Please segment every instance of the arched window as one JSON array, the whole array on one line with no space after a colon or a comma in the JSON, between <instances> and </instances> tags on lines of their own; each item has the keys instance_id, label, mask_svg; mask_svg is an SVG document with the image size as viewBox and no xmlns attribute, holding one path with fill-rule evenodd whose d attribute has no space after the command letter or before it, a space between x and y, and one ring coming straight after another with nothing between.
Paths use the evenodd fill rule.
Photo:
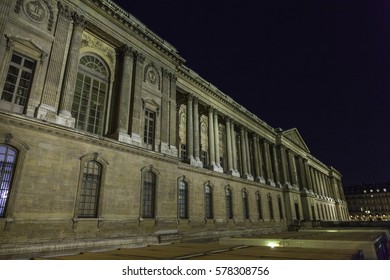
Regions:
<instances>
[{"instance_id":1,"label":"arched window","mask_svg":"<svg viewBox=\"0 0 390 280\"><path fill-rule=\"evenodd\" d=\"M78 218L96 218L97 216L99 197L100 192L101 176L101 165L93 159L84 163L82 180L78 211Z\"/></svg>"},{"instance_id":2,"label":"arched window","mask_svg":"<svg viewBox=\"0 0 390 280\"><path fill-rule=\"evenodd\" d=\"M178 191L178 214L180 219L187 219L188 217L188 188L187 184L184 180L180 180L179 182Z\"/></svg>"},{"instance_id":3,"label":"arched window","mask_svg":"<svg viewBox=\"0 0 390 280\"><path fill-rule=\"evenodd\" d=\"M275 219L274 218L273 204L271 195L269 194L267 195L268 205L270 217L271 220Z\"/></svg>"},{"instance_id":4,"label":"arched window","mask_svg":"<svg viewBox=\"0 0 390 280\"><path fill-rule=\"evenodd\" d=\"M5 217L7 206L9 199L12 184L13 176L15 169L17 155L17 151L11 147L7 145L0 145L0 218Z\"/></svg>"},{"instance_id":5,"label":"arched window","mask_svg":"<svg viewBox=\"0 0 390 280\"><path fill-rule=\"evenodd\" d=\"M263 219L263 213L262 208L261 197L259 191L257 191L256 194L256 203L257 207L258 219Z\"/></svg>"},{"instance_id":6,"label":"arched window","mask_svg":"<svg viewBox=\"0 0 390 280\"><path fill-rule=\"evenodd\" d=\"M78 72L71 113L75 120L75 128L92 133L102 135L103 133L103 128L105 111L106 97L108 89L108 76L109 76L107 68L101 60L95 56L89 55L85 55L80 59Z\"/></svg>"},{"instance_id":7,"label":"arched window","mask_svg":"<svg viewBox=\"0 0 390 280\"><path fill-rule=\"evenodd\" d=\"M249 211L248 196L247 192L244 188L244 190L242 190L242 194L243 210L243 215L244 219L249 219Z\"/></svg>"},{"instance_id":8,"label":"arched window","mask_svg":"<svg viewBox=\"0 0 390 280\"><path fill-rule=\"evenodd\" d=\"M205 187L205 211L206 219L212 219L213 217L213 204L212 187L208 184L206 184Z\"/></svg>"},{"instance_id":9,"label":"arched window","mask_svg":"<svg viewBox=\"0 0 390 280\"><path fill-rule=\"evenodd\" d=\"M145 218L154 218L155 216L155 196L156 182L156 178L155 174L150 171L148 171L144 173L143 183L142 198L142 217Z\"/></svg>"},{"instance_id":10,"label":"arched window","mask_svg":"<svg viewBox=\"0 0 390 280\"><path fill-rule=\"evenodd\" d=\"M225 188L226 206L226 212L228 220L233 218L233 207L232 192L230 188L228 187Z\"/></svg>"}]
</instances>

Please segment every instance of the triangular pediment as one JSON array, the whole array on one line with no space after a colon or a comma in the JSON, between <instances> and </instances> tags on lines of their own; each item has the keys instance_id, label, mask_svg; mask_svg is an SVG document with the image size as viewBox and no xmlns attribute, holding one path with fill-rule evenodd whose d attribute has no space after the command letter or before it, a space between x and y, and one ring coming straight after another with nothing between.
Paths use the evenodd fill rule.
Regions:
<instances>
[{"instance_id":1,"label":"triangular pediment","mask_svg":"<svg viewBox=\"0 0 390 280\"><path fill-rule=\"evenodd\" d=\"M310 152L307 146L302 137L296 128L292 128L283 132L282 135L290 140L303 149L308 152Z\"/></svg>"}]
</instances>

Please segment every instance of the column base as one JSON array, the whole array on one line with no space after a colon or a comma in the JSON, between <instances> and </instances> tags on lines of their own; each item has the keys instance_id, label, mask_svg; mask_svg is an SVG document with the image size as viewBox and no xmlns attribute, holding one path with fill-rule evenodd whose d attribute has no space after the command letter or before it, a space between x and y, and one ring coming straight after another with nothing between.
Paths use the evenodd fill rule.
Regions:
<instances>
[{"instance_id":1,"label":"column base","mask_svg":"<svg viewBox=\"0 0 390 280\"><path fill-rule=\"evenodd\" d=\"M43 104L42 104L36 109L35 116L38 120L39 119L50 122L55 123L56 123L56 121L57 113L55 108L49 105Z\"/></svg>"},{"instance_id":2,"label":"column base","mask_svg":"<svg viewBox=\"0 0 390 280\"><path fill-rule=\"evenodd\" d=\"M197 157L195 158L196 164L197 166L201 168L203 168L203 162L199 159L201 158Z\"/></svg>"},{"instance_id":3,"label":"column base","mask_svg":"<svg viewBox=\"0 0 390 280\"><path fill-rule=\"evenodd\" d=\"M122 132L116 132L116 133L112 135L112 137L120 142L126 143L128 144L132 144L130 135L127 134Z\"/></svg>"},{"instance_id":4,"label":"column base","mask_svg":"<svg viewBox=\"0 0 390 280\"><path fill-rule=\"evenodd\" d=\"M139 134L133 133L131 135L131 143L129 143L137 146L141 146L141 138Z\"/></svg>"},{"instance_id":5,"label":"column base","mask_svg":"<svg viewBox=\"0 0 390 280\"><path fill-rule=\"evenodd\" d=\"M262 177L260 176L256 178L255 181L261 183L265 183L265 179Z\"/></svg>"},{"instance_id":6,"label":"column base","mask_svg":"<svg viewBox=\"0 0 390 280\"><path fill-rule=\"evenodd\" d=\"M163 142L161 142L160 145L159 149L161 153L169 155L176 157L178 156L178 151L176 147Z\"/></svg>"},{"instance_id":7,"label":"column base","mask_svg":"<svg viewBox=\"0 0 390 280\"><path fill-rule=\"evenodd\" d=\"M229 169L228 174L236 177L240 177L240 173L236 170L232 170L234 169L230 170Z\"/></svg>"},{"instance_id":8,"label":"column base","mask_svg":"<svg viewBox=\"0 0 390 280\"><path fill-rule=\"evenodd\" d=\"M242 178L243 178L247 180L254 181L254 177L250 174L244 174Z\"/></svg>"},{"instance_id":9,"label":"column base","mask_svg":"<svg viewBox=\"0 0 390 280\"><path fill-rule=\"evenodd\" d=\"M212 165L210 169L217 172L223 173L223 168L222 167L215 164L213 165Z\"/></svg>"},{"instance_id":10,"label":"column base","mask_svg":"<svg viewBox=\"0 0 390 280\"><path fill-rule=\"evenodd\" d=\"M75 118L72 117L69 112L60 112L59 115L56 115L55 122L56 123L60 125L64 125L65 126L74 128L75 126Z\"/></svg>"},{"instance_id":11,"label":"column base","mask_svg":"<svg viewBox=\"0 0 390 280\"><path fill-rule=\"evenodd\" d=\"M268 184L272 186L276 186L274 181L272 179L268 179L267 181L267 185Z\"/></svg>"}]
</instances>

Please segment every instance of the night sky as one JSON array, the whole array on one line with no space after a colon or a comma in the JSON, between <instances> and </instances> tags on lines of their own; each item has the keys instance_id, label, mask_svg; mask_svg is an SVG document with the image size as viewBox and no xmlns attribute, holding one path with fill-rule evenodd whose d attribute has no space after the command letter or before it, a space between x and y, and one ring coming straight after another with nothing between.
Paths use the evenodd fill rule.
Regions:
<instances>
[{"instance_id":1,"label":"night sky","mask_svg":"<svg viewBox=\"0 0 390 280\"><path fill-rule=\"evenodd\" d=\"M313 0L309 1L251 0L230 1L210 0L129 0L125 1L113 0L137 18L151 30L174 46L186 61L185 65L196 72L268 124L285 130L296 127L314 156L326 164L334 167L342 173L344 185L390 181L390 1L366 0Z\"/></svg>"}]
</instances>

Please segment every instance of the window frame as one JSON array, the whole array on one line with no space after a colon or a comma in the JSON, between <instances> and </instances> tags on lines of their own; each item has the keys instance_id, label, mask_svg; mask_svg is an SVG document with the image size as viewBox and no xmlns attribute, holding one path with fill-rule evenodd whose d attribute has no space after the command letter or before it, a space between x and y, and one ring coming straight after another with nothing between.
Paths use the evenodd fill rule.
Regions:
<instances>
[{"instance_id":1,"label":"window frame","mask_svg":"<svg viewBox=\"0 0 390 280\"><path fill-rule=\"evenodd\" d=\"M6 196L1 195L0 198L0 219L6 217L9 203L14 181L16 170L18 159L18 150L11 146L6 144L0 144L0 147L5 147L5 150L4 154L0 154L0 156L4 155L4 161L0 161L0 195L3 191L6 192ZM6 160L10 157L14 159L11 161ZM11 171L7 170L10 165ZM9 150L14 154L10 155ZM3 174L11 173L7 176ZM4 188L2 187L5 185L9 185ZM6 179L3 181L4 177Z\"/></svg>"},{"instance_id":2,"label":"window frame","mask_svg":"<svg viewBox=\"0 0 390 280\"><path fill-rule=\"evenodd\" d=\"M227 219L232 219L234 218L233 201L233 194L231 189L228 185L226 188L225 186L225 197L226 215Z\"/></svg>"},{"instance_id":3,"label":"window frame","mask_svg":"<svg viewBox=\"0 0 390 280\"><path fill-rule=\"evenodd\" d=\"M210 183L206 183L204 186L205 204L205 218L208 219L214 219L214 213L213 204L214 206L213 199L213 187Z\"/></svg>"},{"instance_id":4,"label":"window frame","mask_svg":"<svg viewBox=\"0 0 390 280\"><path fill-rule=\"evenodd\" d=\"M178 180L178 218L181 219L188 219L189 217L189 191L188 184L185 180L184 178Z\"/></svg>"}]
</instances>

